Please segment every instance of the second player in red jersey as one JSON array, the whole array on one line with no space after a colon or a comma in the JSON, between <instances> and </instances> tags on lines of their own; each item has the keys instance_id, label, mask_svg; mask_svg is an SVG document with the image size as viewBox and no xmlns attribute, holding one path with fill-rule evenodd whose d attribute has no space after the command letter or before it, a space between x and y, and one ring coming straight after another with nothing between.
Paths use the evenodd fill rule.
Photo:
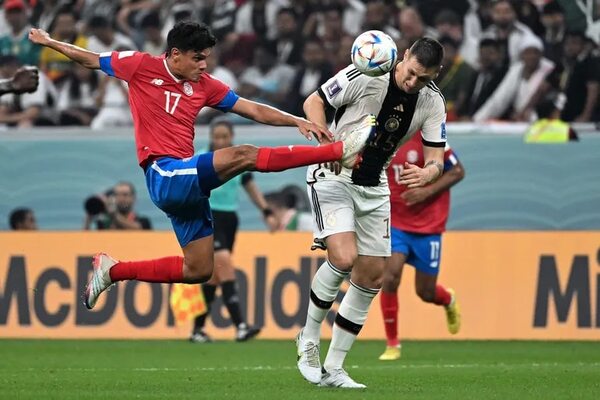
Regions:
<instances>
[{"instance_id":1,"label":"second player in red jersey","mask_svg":"<svg viewBox=\"0 0 600 400\"><path fill-rule=\"evenodd\" d=\"M381 304L387 340L386 351L380 356L380 360L394 360L400 358L400 343L397 330L398 320L398 305L397 292L405 262L416 268L415 285L417 293L423 301L439 305L445 308L449 331L454 334L458 332L460 325L460 313L453 289L448 289L437 283L440 264L441 248L441 235L445 230L449 212L450 198L450 188L464 177L464 168L450 147L446 145L444 157L444 174L436 181L426 186L417 188L408 188L401 183L401 171L409 165L423 166L423 153L420 135L414 135L411 139L400 147L390 164L387 171L391 197L391 232L392 256L387 259L383 279L381 298Z\"/></svg>"}]
</instances>

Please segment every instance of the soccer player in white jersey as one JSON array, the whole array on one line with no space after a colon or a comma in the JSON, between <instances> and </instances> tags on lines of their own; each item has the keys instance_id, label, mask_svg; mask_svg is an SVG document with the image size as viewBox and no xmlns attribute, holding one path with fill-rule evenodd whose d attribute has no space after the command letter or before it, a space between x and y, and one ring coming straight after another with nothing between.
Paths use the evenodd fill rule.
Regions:
<instances>
[{"instance_id":1,"label":"soccer player in white jersey","mask_svg":"<svg viewBox=\"0 0 600 400\"><path fill-rule=\"evenodd\" d=\"M334 165L321 164L310 166L306 175L315 220L314 245L327 250L327 259L319 268L312 282L306 324L297 336L298 367L303 377L312 383L323 386L349 388L365 388L365 385L356 382L343 370L343 362L365 321L372 300L380 290L386 257L390 257L390 193L387 182L386 168L399 146L410 138L417 131L421 130L424 159L424 168L406 163L402 172L400 182L410 188L423 186L437 179L443 171L446 138L445 121L446 115L444 98L433 82L440 70L443 53L442 47L435 39L423 38L416 41L390 73L377 77L367 77L350 65L331 78L305 101L304 110L308 119L317 124L326 125L325 112L328 107L335 108L335 117L330 129L336 137L370 120L364 117L372 113L375 133L365 147L360 165L353 170ZM319 352L321 324L337 296L342 282L350 274L350 285L340 305L334 323L331 344L322 367Z\"/></svg>"}]
</instances>

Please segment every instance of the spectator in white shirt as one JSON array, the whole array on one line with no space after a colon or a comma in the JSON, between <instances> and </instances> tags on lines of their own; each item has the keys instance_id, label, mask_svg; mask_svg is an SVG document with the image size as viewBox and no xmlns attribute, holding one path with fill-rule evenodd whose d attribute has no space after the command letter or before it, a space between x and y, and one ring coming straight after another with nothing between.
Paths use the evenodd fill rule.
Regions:
<instances>
[{"instance_id":1,"label":"spectator in white shirt","mask_svg":"<svg viewBox=\"0 0 600 400\"><path fill-rule=\"evenodd\" d=\"M535 107L551 87L549 78L554 70L554 63L547 59L543 58L543 42L535 36L526 36L520 45L520 52L521 60L511 66L508 72L498 87L491 96L475 114L472 119L476 122L483 122L487 120L501 118L510 110L510 115L507 119L515 121L530 121L535 119Z\"/></svg>"}]
</instances>

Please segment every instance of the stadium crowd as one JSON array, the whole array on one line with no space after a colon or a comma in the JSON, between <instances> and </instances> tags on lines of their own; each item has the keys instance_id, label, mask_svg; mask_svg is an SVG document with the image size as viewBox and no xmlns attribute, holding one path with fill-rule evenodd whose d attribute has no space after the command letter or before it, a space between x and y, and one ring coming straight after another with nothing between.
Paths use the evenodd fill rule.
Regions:
<instances>
[{"instance_id":1,"label":"stadium crowd","mask_svg":"<svg viewBox=\"0 0 600 400\"><path fill-rule=\"evenodd\" d=\"M447 101L449 121L458 120L481 122L491 120L534 121L541 106L549 114L568 122L599 121L600 115L598 104L600 73L598 66L598 46L600 36L600 3L593 0L306 0L44 0L4 0L0 13L0 78L11 77L21 65L37 65L41 71L38 91L19 95L7 94L0 99L0 125L22 127L64 125L90 126L95 129L131 125L126 84L83 68L50 49L41 49L26 38L31 26L48 30L52 37L98 52L117 50L139 50L159 55L164 51L166 33L178 20L189 19L202 21L211 26L219 41L207 70L244 97L271 104L296 114L302 114L302 101L334 73L349 64L352 42L359 32L374 29L384 31L396 41L400 54L421 36L435 37L443 44L445 51L444 67L436 81ZM205 109L199 116L198 123L208 123L219 112ZM239 117L234 123L248 123Z\"/></svg>"}]
</instances>

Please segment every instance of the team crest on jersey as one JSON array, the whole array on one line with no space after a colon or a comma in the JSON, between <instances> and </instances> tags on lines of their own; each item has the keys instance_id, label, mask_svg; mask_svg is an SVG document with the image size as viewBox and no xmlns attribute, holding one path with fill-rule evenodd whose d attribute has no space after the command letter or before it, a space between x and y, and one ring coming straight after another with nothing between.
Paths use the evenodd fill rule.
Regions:
<instances>
[{"instance_id":1,"label":"team crest on jersey","mask_svg":"<svg viewBox=\"0 0 600 400\"><path fill-rule=\"evenodd\" d=\"M342 89L337 80L334 80L330 85L326 87L327 93L330 96L328 97L333 97L341 91Z\"/></svg>"},{"instance_id":2,"label":"team crest on jersey","mask_svg":"<svg viewBox=\"0 0 600 400\"><path fill-rule=\"evenodd\" d=\"M415 150L409 150L407 153L406 157L408 162L412 164L415 164L418 160L418 152Z\"/></svg>"},{"instance_id":3,"label":"team crest on jersey","mask_svg":"<svg viewBox=\"0 0 600 400\"><path fill-rule=\"evenodd\" d=\"M391 132L395 131L399 128L400 120L394 117L390 117L385 123L385 130L389 132Z\"/></svg>"},{"instance_id":4,"label":"team crest on jersey","mask_svg":"<svg viewBox=\"0 0 600 400\"><path fill-rule=\"evenodd\" d=\"M183 89L184 93L188 96L191 96L193 93L193 89L190 83L186 81L183 85Z\"/></svg>"}]
</instances>

